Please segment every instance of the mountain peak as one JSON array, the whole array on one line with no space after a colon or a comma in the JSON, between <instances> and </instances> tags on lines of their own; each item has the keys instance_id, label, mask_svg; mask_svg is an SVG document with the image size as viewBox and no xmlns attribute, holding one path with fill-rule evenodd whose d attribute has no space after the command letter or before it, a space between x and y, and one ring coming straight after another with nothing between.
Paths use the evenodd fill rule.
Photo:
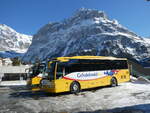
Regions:
<instances>
[{"instance_id":1,"label":"mountain peak","mask_svg":"<svg viewBox=\"0 0 150 113\"><path fill-rule=\"evenodd\" d=\"M17 32L15 30L4 24L0 24L0 31L6 31Z\"/></svg>"},{"instance_id":2,"label":"mountain peak","mask_svg":"<svg viewBox=\"0 0 150 113\"><path fill-rule=\"evenodd\" d=\"M94 9L93 9L82 8L78 9L75 13L73 17L79 17L83 19L90 19L95 17L99 18L97 17L106 18L107 18L106 14L102 11L101 11Z\"/></svg>"},{"instance_id":3,"label":"mountain peak","mask_svg":"<svg viewBox=\"0 0 150 113\"><path fill-rule=\"evenodd\" d=\"M31 43L32 39L32 36L24 35L26 34L21 34L15 31L15 30L8 26L4 24L0 24L0 58L1 56L1 52L10 51L16 52L18 53L22 53L26 52L28 48ZM5 56L4 54L3 56Z\"/></svg>"}]
</instances>

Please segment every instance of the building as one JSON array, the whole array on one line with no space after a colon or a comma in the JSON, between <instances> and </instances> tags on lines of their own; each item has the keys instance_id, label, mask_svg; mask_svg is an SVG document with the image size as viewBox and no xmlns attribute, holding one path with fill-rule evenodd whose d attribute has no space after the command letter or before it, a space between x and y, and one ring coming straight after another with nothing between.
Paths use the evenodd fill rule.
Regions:
<instances>
[{"instance_id":1,"label":"building","mask_svg":"<svg viewBox=\"0 0 150 113\"><path fill-rule=\"evenodd\" d=\"M1 81L6 81L21 80L26 80L27 79L28 69L31 67L29 66L24 65L18 66L13 66L9 65L11 66L0 66L0 81L3 80Z\"/></svg>"},{"instance_id":2,"label":"building","mask_svg":"<svg viewBox=\"0 0 150 113\"><path fill-rule=\"evenodd\" d=\"M5 66L12 65L12 60L9 58L0 58L0 66Z\"/></svg>"}]
</instances>

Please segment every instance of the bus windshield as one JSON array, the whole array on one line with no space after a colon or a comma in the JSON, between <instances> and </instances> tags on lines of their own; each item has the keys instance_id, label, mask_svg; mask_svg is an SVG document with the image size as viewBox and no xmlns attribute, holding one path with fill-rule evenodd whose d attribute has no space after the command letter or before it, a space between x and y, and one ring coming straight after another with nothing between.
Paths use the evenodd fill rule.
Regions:
<instances>
[{"instance_id":1,"label":"bus windshield","mask_svg":"<svg viewBox=\"0 0 150 113\"><path fill-rule=\"evenodd\" d=\"M46 64L42 63L40 64L35 64L35 65L31 67L29 71L30 71L29 74L30 72L30 76L31 78L36 76L40 73L42 73L46 71Z\"/></svg>"}]
</instances>

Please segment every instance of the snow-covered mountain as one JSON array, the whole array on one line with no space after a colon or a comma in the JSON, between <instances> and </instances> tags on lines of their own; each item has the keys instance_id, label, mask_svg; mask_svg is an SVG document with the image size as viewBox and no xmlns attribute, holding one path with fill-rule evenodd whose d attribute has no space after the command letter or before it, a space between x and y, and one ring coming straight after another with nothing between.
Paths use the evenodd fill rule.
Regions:
<instances>
[{"instance_id":1,"label":"snow-covered mountain","mask_svg":"<svg viewBox=\"0 0 150 113\"><path fill-rule=\"evenodd\" d=\"M115 20L110 20L106 15L104 12L96 10L82 8L82 9L77 10L73 16L60 22L50 23L49 23L43 27L38 31L36 35L34 35L32 43L28 50L26 54L24 55L23 60L28 61L34 61L37 57L42 60L53 57L63 56L84 55L94 55L111 56L115 56L132 58L138 60L145 58L150 57L150 43L145 39L128 30L128 29L124 27Z\"/></svg>"},{"instance_id":2,"label":"snow-covered mountain","mask_svg":"<svg viewBox=\"0 0 150 113\"><path fill-rule=\"evenodd\" d=\"M27 51L27 50L30 45L32 40L32 36L30 36L22 34L19 33L14 30L6 25L2 24L0 24L0 57L12 57L19 56Z\"/></svg>"}]
</instances>

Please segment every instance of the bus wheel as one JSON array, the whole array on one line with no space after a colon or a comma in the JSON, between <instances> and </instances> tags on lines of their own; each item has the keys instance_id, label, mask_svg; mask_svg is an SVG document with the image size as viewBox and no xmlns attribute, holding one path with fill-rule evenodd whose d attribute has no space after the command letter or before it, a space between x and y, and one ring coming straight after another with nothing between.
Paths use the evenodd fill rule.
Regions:
<instances>
[{"instance_id":1,"label":"bus wheel","mask_svg":"<svg viewBox=\"0 0 150 113\"><path fill-rule=\"evenodd\" d=\"M80 92L80 84L77 82L72 82L70 86L70 92L76 94Z\"/></svg>"},{"instance_id":2,"label":"bus wheel","mask_svg":"<svg viewBox=\"0 0 150 113\"><path fill-rule=\"evenodd\" d=\"M111 82L111 86L114 87L118 85L117 80L115 77L112 77Z\"/></svg>"}]
</instances>

